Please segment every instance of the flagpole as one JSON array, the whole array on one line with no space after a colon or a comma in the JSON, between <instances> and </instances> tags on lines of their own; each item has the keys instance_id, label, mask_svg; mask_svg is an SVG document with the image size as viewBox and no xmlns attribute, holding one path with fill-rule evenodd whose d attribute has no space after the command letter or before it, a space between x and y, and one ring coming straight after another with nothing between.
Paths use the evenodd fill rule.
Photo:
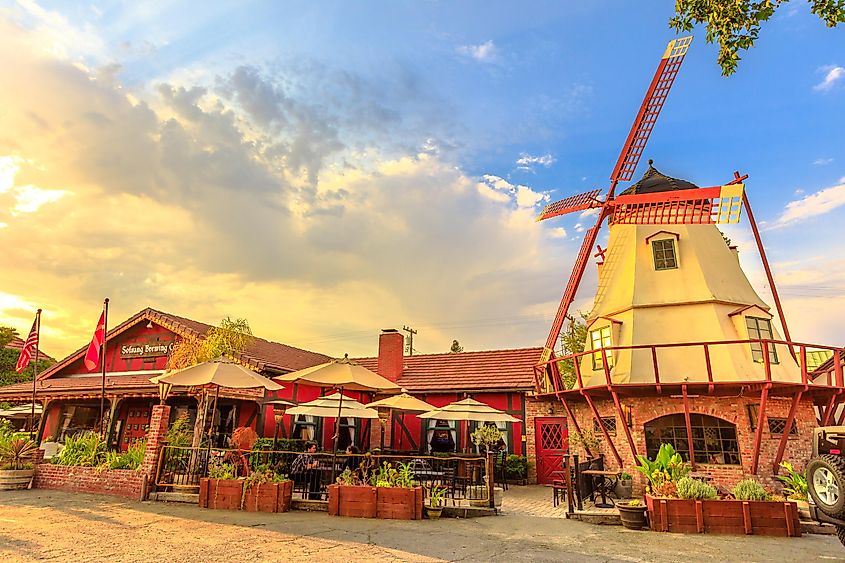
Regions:
<instances>
[{"instance_id":1,"label":"flagpole","mask_svg":"<svg viewBox=\"0 0 845 563\"><path fill-rule=\"evenodd\" d=\"M108 316L108 310L109 298L105 298L104 303L104 316L103 341L100 352L101 363L102 367L101 393L100 412L101 434L101 439L105 440L106 436L106 426L104 416L105 387L106 381L106 356L107 338Z\"/></svg>"},{"instance_id":2,"label":"flagpole","mask_svg":"<svg viewBox=\"0 0 845 563\"><path fill-rule=\"evenodd\" d=\"M36 384L38 372L38 366L40 346L40 318L42 309L38 308L36 315L36 334L37 341L35 353L35 361L33 367L33 377L32 400L30 422L30 440L34 440L34 420L35 412L36 390ZM42 410L42 416L44 416L43 409Z\"/></svg>"}]
</instances>

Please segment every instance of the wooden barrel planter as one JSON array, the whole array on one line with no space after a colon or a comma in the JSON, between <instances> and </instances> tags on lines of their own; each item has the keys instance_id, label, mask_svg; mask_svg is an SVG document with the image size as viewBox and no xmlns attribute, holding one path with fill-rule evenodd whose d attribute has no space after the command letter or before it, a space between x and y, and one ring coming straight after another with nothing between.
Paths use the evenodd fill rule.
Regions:
<instances>
[{"instance_id":1,"label":"wooden barrel planter","mask_svg":"<svg viewBox=\"0 0 845 563\"><path fill-rule=\"evenodd\" d=\"M423 496L421 487L407 488L336 485L329 485L328 490L328 511L329 515L367 518L400 519L422 519Z\"/></svg>"},{"instance_id":2,"label":"wooden barrel planter","mask_svg":"<svg viewBox=\"0 0 845 563\"><path fill-rule=\"evenodd\" d=\"M801 531L797 506L794 502L768 501L712 500L692 500L657 498L646 495L650 525L653 531L688 533L703 533L800 537Z\"/></svg>"},{"instance_id":3,"label":"wooden barrel planter","mask_svg":"<svg viewBox=\"0 0 845 563\"><path fill-rule=\"evenodd\" d=\"M271 513L286 512L290 509L293 487L293 481L284 481L277 483L262 483L248 487L244 493L242 506L243 510L250 512L267 512Z\"/></svg>"},{"instance_id":4,"label":"wooden barrel planter","mask_svg":"<svg viewBox=\"0 0 845 563\"><path fill-rule=\"evenodd\" d=\"M23 469L19 470L0 470L0 490L15 490L26 489L33 477L34 473L34 469Z\"/></svg>"}]
</instances>

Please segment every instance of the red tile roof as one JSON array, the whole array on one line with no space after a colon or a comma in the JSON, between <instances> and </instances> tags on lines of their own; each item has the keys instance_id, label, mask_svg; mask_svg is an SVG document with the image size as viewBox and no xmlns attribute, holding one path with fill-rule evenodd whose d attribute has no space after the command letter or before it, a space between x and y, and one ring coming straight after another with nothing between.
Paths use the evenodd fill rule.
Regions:
<instances>
[{"instance_id":1,"label":"red tile roof","mask_svg":"<svg viewBox=\"0 0 845 563\"><path fill-rule=\"evenodd\" d=\"M411 393L464 391L523 390L534 390L534 367L539 360L542 348L531 348L405 356L403 373L398 383ZM377 358L361 358L354 360L373 371L377 370Z\"/></svg>"},{"instance_id":2,"label":"red tile roof","mask_svg":"<svg viewBox=\"0 0 845 563\"><path fill-rule=\"evenodd\" d=\"M254 337L246 351L237 358L245 364L249 365L260 371L268 371L285 373L324 363L330 360L329 356ZM213 326L207 324L150 308L146 308L107 332L109 340L139 323L151 321L164 327L185 338L203 337ZM81 358L87 350L87 342L83 347L52 366L39 376L39 380L49 378L71 363Z\"/></svg>"}]
</instances>

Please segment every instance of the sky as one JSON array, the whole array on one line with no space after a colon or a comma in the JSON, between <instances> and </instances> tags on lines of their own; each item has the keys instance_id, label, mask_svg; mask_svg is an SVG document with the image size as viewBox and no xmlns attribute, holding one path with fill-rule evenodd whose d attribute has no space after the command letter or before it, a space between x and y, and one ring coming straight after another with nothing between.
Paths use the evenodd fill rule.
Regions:
<instances>
[{"instance_id":1,"label":"sky","mask_svg":"<svg viewBox=\"0 0 845 563\"><path fill-rule=\"evenodd\" d=\"M343 1L234 2L54 2L0 2L0 306L0 322L27 334L36 308L42 308L42 350L58 358L88 343L107 296L112 326L148 306L215 325L225 316L246 318L260 337L336 356L376 354L379 329L414 327L416 353L446 352L455 338L468 350L543 346L590 216L575 215L538 223L533 220L546 203L592 189L603 190L665 45L677 35L667 25L675 2L540 2ZM765 243L794 340L831 345L845 342L845 257L840 240L845 213L845 28L827 29L803 1L781 7L732 77L721 77L714 47L699 28L634 178L643 175L649 157L662 172L705 186L722 185L740 170ZM773 304L747 220L724 231L739 246L743 268L765 301ZM595 268L589 268L574 308L589 311L595 286Z\"/></svg>"}]
</instances>

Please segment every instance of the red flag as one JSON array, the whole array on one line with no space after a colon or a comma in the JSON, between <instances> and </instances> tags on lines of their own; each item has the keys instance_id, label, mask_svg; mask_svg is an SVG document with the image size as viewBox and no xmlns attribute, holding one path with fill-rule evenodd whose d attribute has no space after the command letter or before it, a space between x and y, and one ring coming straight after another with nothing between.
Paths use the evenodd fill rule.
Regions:
<instances>
[{"instance_id":1,"label":"red flag","mask_svg":"<svg viewBox=\"0 0 845 563\"><path fill-rule=\"evenodd\" d=\"M101 315L91 342L88 348L84 361L86 367L89 371L93 371L98 367L100 359L100 352L105 339L105 310Z\"/></svg>"},{"instance_id":2,"label":"red flag","mask_svg":"<svg viewBox=\"0 0 845 563\"><path fill-rule=\"evenodd\" d=\"M34 321L30 332L24 344L16 364L15 371L18 373L22 372L29 364L34 354L35 349L38 347L38 341L39 339L37 323L37 317Z\"/></svg>"}]
</instances>

